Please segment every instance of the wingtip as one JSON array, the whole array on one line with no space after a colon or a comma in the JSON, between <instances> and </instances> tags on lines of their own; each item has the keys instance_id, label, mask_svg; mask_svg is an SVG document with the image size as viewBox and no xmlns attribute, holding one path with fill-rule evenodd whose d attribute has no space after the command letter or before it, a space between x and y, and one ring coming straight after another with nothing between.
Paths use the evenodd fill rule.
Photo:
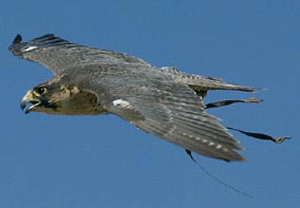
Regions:
<instances>
[{"instance_id":1,"label":"wingtip","mask_svg":"<svg viewBox=\"0 0 300 208\"><path fill-rule=\"evenodd\" d=\"M13 44L17 44L21 42L22 40L22 36L19 34L17 34L13 41Z\"/></svg>"},{"instance_id":2,"label":"wingtip","mask_svg":"<svg viewBox=\"0 0 300 208\"><path fill-rule=\"evenodd\" d=\"M245 161L245 157L240 154L237 152L233 150L231 150L230 153L230 155L228 155L229 157L224 159L223 157L223 161L224 160L227 162L243 162Z\"/></svg>"},{"instance_id":3,"label":"wingtip","mask_svg":"<svg viewBox=\"0 0 300 208\"><path fill-rule=\"evenodd\" d=\"M20 51L19 51L22 44L21 41L22 43L22 36L19 34L17 34L15 38L14 38L12 43L8 48L8 50L12 52L14 55L19 56L20 56Z\"/></svg>"},{"instance_id":4,"label":"wingtip","mask_svg":"<svg viewBox=\"0 0 300 208\"><path fill-rule=\"evenodd\" d=\"M231 150L226 153L224 153L215 157L212 158L223 160L221 161L224 161L229 163L234 162L245 162L245 157L240 154L237 152L233 150Z\"/></svg>"}]
</instances>

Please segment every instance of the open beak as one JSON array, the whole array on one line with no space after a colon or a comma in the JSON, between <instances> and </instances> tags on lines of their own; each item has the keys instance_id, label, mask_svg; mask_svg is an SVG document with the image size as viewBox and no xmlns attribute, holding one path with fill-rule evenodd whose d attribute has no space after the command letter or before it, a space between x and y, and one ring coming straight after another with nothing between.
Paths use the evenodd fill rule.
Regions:
<instances>
[{"instance_id":1,"label":"open beak","mask_svg":"<svg viewBox=\"0 0 300 208\"><path fill-rule=\"evenodd\" d=\"M27 109L25 110L25 114L26 114L30 112L36 108L40 103L41 105L41 101L35 98L34 97L32 91L33 90L29 90L22 99L20 103L20 106L22 110ZM33 104L30 106L26 109L26 106L29 104Z\"/></svg>"}]
</instances>

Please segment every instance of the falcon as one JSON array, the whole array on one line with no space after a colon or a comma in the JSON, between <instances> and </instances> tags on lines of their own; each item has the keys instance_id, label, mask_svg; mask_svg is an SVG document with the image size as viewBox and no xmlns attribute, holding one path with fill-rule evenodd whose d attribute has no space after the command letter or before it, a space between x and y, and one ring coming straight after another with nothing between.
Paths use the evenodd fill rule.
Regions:
<instances>
[{"instance_id":1,"label":"falcon","mask_svg":"<svg viewBox=\"0 0 300 208\"><path fill-rule=\"evenodd\" d=\"M207 108L220 107L236 103L257 103L262 100L252 98L241 100L226 100L212 103L204 104L203 100L209 90L230 90L250 92L256 91L253 87L242 86L224 82L220 79L204 76L187 74L173 67L156 67L138 58L122 53L89 47L69 42L52 34L48 34L23 43L20 35L16 36L9 48L12 54L20 58L39 63L49 69L54 74L53 78L29 90L22 99L20 106L26 113L35 112L57 115L91 115L114 114L127 121L139 129L157 136L167 141L184 148L190 156L194 152L209 157L229 161L241 161L245 159L237 150L243 150L239 143L227 130L232 129L247 135L280 143L289 137L282 137L275 139L267 135L242 131L237 129L222 126L218 119L206 112Z\"/></svg>"}]
</instances>

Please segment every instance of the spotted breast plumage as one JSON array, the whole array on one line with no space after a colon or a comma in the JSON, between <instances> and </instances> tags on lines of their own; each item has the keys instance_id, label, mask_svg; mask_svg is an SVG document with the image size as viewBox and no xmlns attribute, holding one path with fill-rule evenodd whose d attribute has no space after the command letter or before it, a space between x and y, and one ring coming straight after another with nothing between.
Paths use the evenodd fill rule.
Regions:
<instances>
[{"instance_id":1,"label":"spotted breast plumage","mask_svg":"<svg viewBox=\"0 0 300 208\"><path fill-rule=\"evenodd\" d=\"M226 101L204 105L203 100L209 90L231 90L253 92L254 88L227 83L215 78L197 75L190 75L172 67L155 67L140 59L118 52L104 50L71 43L53 35L49 34L26 42L22 42L22 37L18 34L9 48L15 56L39 63L51 70L55 77L39 85L28 91L21 101L21 107L26 113L33 112L41 112L50 114L75 115L88 115L115 114L134 125L138 128L184 148L188 151L198 153L205 156L230 161L240 161L244 159L236 150L243 150L240 144L214 116L206 113L205 109L209 107L218 107L237 102L247 102L256 103L262 101L254 98L244 100Z\"/></svg>"}]
</instances>

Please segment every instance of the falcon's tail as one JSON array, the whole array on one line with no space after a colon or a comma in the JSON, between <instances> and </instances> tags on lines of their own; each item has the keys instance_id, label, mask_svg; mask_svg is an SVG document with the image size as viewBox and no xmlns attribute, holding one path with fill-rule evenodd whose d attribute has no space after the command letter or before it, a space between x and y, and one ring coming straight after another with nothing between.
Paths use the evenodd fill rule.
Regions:
<instances>
[{"instance_id":1,"label":"falcon's tail","mask_svg":"<svg viewBox=\"0 0 300 208\"><path fill-rule=\"evenodd\" d=\"M242 86L234 84L224 82L223 80L219 78L215 78L207 76L197 75L191 74L187 74L173 67L163 67L159 69L174 76L175 77L175 81L181 83L186 84L194 90L197 91L218 90L234 90L239 91L254 92L261 89L262 88L255 88L247 86Z\"/></svg>"},{"instance_id":2,"label":"falcon's tail","mask_svg":"<svg viewBox=\"0 0 300 208\"><path fill-rule=\"evenodd\" d=\"M192 89L198 91L217 90L232 90L237 91L254 92L260 89L252 87L247 86L243 86L229 83L224 82L219 79L211 78L207 78L201 77L203 78L199 79L188 80L187 83Z\"/></svg>"}]
</instances>

